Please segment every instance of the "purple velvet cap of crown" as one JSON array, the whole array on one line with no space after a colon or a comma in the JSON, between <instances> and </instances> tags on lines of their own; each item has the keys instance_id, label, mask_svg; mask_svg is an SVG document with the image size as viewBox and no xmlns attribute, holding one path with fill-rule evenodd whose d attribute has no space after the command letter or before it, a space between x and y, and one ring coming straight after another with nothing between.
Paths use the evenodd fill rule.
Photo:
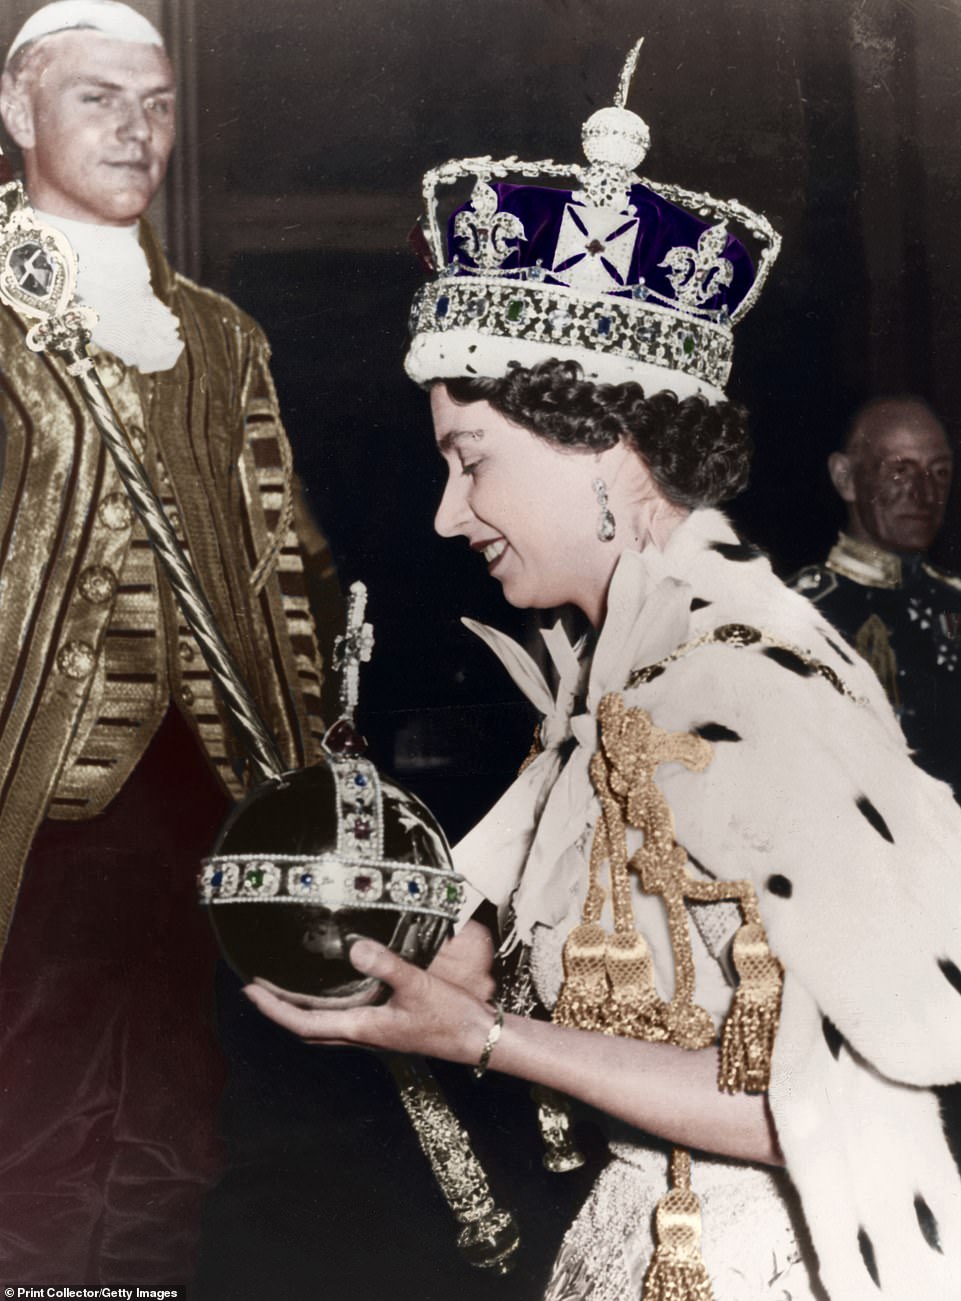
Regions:
<instances>
[{"instance_id":1,"label":"purple velvet cap of crown","mask_svg":"<svg viewBox=\"0 0 961 1301\"><path fill-rule=\"evenodd\" d=\"M669 268L659 266L673 247L696 248L701 234L712 225L638 183L632 186L629 199L635 213L604 209L606 219L601 230L590 232L578 214L584 207L574 200L572 192L549 187L490 182L498 198L498 211L513 214L522 222L526 238L512 241L512 251L495 274L539 267L545 283L568 283L565 273L587 257L597 257L610 277L609 294L629 294L640 285L671 303L677 298L667 275ZM731 284L719 286L716 294L699 305L699 313L734 312L755 281L755 268L746 248L736 237L728 235L721 254L732 266ZM554 270L555 254L567 210L575 227L583 227L583 248L571 252ZM466 268L474 265L454 227L459 213L472 211L468 202L452 213L448 226L447 239L450 262L456 261ZM635 235L629 263L623 274L607 254L606 245L628 231L636 219Z\"/></svg>"}]
</instances>

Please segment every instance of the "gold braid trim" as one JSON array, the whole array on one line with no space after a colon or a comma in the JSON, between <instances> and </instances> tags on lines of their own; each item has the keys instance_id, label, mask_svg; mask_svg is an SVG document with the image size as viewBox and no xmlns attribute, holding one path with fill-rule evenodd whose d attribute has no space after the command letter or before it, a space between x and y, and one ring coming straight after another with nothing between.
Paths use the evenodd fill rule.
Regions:
<instances>
[{"instance_id":1,"label":"gold braid trim","mask_svg":"<svg viewBox=\"0 0 961 1301\"><path fill-rule=\"evenodd\" d=\"M783 976L782 966L770 951L761 921L746 921L735 934L733 945L733 962L740 979L721 1034L718 1084L721 1091L759 1093L767 1091L780 1010Z\"/></svg>"},{"instance_id":2,"label":"gold braid trim","mask_svg":"<svg viewBox=\"0 0 961 1301\"><path fill-rule=\"evenodd\" d=\"M517 776L520 776L543 751L544 748L540 738L540 728L539 724L534 730L531 746L528 753L520 765Z\"/></svg>"},{"instance_id":3,"label":"gold braid trim","mask_svg":"<svg viewBox=\"0 0 961 1301\"><path fill-rule=\"evenodd\" d=\"M687 874L687 852L676 842L673 815L654 778L660 763L681 762L691 771L703 771L713 758L713 746L693 733L671 733L655 726L646 710L627 708L622 697L613 692L602 699L597 710L600 743L589 768L601 807L589 860L589 883L580 923L570 932L563 951L565 979L552 1015L556 1023L697 1049L711 1044L716 1036L710 1014L695 1002L695 970L685 902L737 901L744 920L733 941L733 961L740 980L720 1037L718 1088L727 1092L767 1090L780 1007L783 971L769 947L751 882L698 880ZM659 1202L655 1217L657 1245L645 1278L642 1301L713 1301L713 1290L700 1250L700 1204L690 1185L690 1154L679 1147L672 1155L672 1187ZM675 970L675 993L668 1003L656 993L651 955L644 937L636 931L631 900L630 872L636 873L645 892L664 898ZM608 933L600 923L606 894L600 877L607 863L615 931ZM628 860L626 826L643 831L642 847Z\"/></svg>"},{"instance_id":4,"label":"gold braid trim","mask_svg":"<svg viewBox=\"0 0 961 1301\"><path fill-rule=\"evenodd\" d=\"M281 550L288 542L294 519L293 456L289 442L279 420L277 399L269 373L265 370L259 378L264 391L250 395L246 413L247 438L254 456L256 486L264 511L267 536L249 580L253 591L258 594L277 565Z\"/></svg>"},{"instance_id":5,"label":"gold braid trim","mask_svg":"<svg viewBox=\"0 0 961 1301\"><path fill-rule=\"evenodd\" d=\"M601 805L589 859L589 881L580 923L569 933L563 952L565 978L553 1012L553 1021L562 1024L697 1049L711 1044L716 1037L711 1015L694 1001L695 973L686 902L737 901L744 921L733 939L733 962L740 980L721 1034L717 1087L727 1092L767 1090L780 1007L784 969L770 951L751 882L698 880L687 874L687 852L676 842L673 814L654 779L660 763L681 762L691 771L703 771L713 758L713 746L694 733L672 733L656 727L647 711L627 708L621 695L610 693L598 704L599 747L591 759L590 774ZM690 1153L678 1147L672 1154L670 1190L659 1201L655 1216L656 1247L645 1277L642 1301L714 1301L713 1289L700 1250L701 1227L700 1206L690 1182ZM635 927L629 876L633 870L645 892L664 899L675 970L675 992L669 1003L657 996L650 950ZM702 645L719 642L738 647L764 643L801 658L801 652L744 625L729 625L684 646L658 665L632 675L630 686L652 679L671 661ZM606 894L600 877L607 863L615 931L608 933L600 923ZM851 694L832 670L807 656L803 661L842 694ZM642 847L628 860L626 826L643 831Z\"/></svg>"}]
</instances>

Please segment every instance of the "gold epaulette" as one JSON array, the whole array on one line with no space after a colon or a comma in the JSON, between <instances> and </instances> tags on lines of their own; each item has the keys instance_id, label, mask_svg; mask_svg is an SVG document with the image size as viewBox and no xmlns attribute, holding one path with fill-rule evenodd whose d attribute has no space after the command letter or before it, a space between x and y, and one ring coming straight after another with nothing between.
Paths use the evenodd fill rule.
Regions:
<instances>
[{"instance_id":1,"label":"gold epaulette","mask_svg":"<svg viewBox=\"0 0 961 1301\"><path fill-rule=\"evenodd\" d=\"M935 581L943 584L956 591L961 592L961 577L937 566L927 561L923 561L921 567L926 574Z\"/></svg>"}]
</instances>

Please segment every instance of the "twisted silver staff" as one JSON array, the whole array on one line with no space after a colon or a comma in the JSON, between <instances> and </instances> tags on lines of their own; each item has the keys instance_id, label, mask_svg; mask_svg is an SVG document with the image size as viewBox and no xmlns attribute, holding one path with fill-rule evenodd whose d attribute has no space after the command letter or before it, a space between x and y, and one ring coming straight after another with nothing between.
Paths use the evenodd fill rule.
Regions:
<instances>
[{"instance_id":1,"label":"twisted silver staff","mask_svg":"<svg viewBox=\"0 0 961 1301\"><path fill-rule=\"evenodd\" d=\"M87 351L97 314L74 301L77 261L69 241L58 230L39 224L19 181L0 185L0 301L38 322L27 331L26 342L31 351L50 351L61 359L77 384L170 584L182 614L195 635L229 718L244 744L259 783L280 777L287 767L215 619L199 581L130 442ZM495 1205L487 1179L464 1131L423 1060L389 1056L385 1060L444 1199L463 1227L457 1242L470 1263L503 1272L511 1267L520 1240L511 1214ZM344 673L342 696L346 714L352 718L359 662L369 657L372 637L369 625L363 623L362 585L354 584L347 634L339 641Z\"/></svg>"},{"instance_id":2,"label":"twisted silver staff","mask_svg":"<svg viewBox=\"0 0 961 1301\"><path fill-rule=\"evenodd\" d=\"M215 617L190 563L139 460L129 444L96 370L92 367L76 376L89 411L116 465L134 510L142 521L182 613L197 640L224 706L248 753L258 784L280 777L287 768L274 739L264 723L239 668L216 623Z\"/></svg>"}]
</instances>

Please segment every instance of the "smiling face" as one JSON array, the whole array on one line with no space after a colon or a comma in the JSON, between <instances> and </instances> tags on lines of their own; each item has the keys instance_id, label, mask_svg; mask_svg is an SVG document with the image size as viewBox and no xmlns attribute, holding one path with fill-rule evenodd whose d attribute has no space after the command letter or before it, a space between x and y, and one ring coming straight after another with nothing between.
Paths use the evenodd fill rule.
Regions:
<instances>
[{"instance_id":1,"label":"smiling face","mask_svg":"<svg viewBox=\"0 0 961 1301\"><path fill-rule=\"evenodd\" d=\"M891 402L873 406L865 423L855 430L847 453L835 453L829 465L836 489L849 506L849 531L854 537L897 553L920 553L930 549L942 524L952 477L952 454L943 428L931 412L920 403Z\"/></svg>"},{"instance_id":2,"label":"smiling face","mask_svg":"<svg viewBox=\"0 0 961 1301\"><path fill-rule=\"evenodd\" d=\"M435 529L442 537L463 537L502 585L505 599L520 608L549 608L568 603L578 605L596 626L602 618L607 587L621 548L597 539L598 503L592 485L598 476L611 482L626 455L621 445L602 453L563 450L506 419L485 401L456 405L441 384L431 390L431 405L438 448L448 467L448 482L435 518Z\"/></svg>"},{"instance_id":3,"label":"smiling face","mask_svg":"<svg viewBox=\"0 0 961 1301\"><path fill-rule=\"evenodd\" d=\"M28 193L35 206L54 215L90 223L128 225L142 215L163 180L175 132L173 77L169 61L160 46L116 40L88 30L61 32L39 41L17 78L4 75L3 119L12 137L23 151Z\"/></svg>"}]
</instances>

